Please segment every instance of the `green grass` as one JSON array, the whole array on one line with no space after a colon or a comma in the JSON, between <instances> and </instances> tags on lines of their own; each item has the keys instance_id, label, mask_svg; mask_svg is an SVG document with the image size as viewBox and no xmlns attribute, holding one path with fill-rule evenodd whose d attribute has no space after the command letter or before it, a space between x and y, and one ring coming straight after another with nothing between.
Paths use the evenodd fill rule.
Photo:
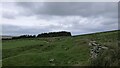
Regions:
<instances>
[{"instance_id":1,"label":"green grass","mask_svg":"<svg viewBox=\"0 0 120 68\"><path fill-rule=\"evenodd\" d=\"M2 60L3 66L86 66L90 65L90 61L89 49L90 49L88 45L89 41L94 40L95 40L99 43L105 46L107 46L111 49L115 50L116 49L118 45L117 46L118 31L110 31L112 32L107 32L91 34L81 35L70 37L60 37L42 38L35 38L27 39L9 40L3 40L2 43L2 49L3 53L2 56L3 62ZM111 53L110 55L107 51L103 53L104 55L100 57L106 56L108 53L111 57ZM51 64L49 61L50 59L55 59ZM103 64L100 65L104 65L104 64L103 61L101 61ZM115 65L114 62L113 65ZM103 60L104 58L101 59ZM100 60L99 58L98 60Z\"/></svg>"}]
</instances>

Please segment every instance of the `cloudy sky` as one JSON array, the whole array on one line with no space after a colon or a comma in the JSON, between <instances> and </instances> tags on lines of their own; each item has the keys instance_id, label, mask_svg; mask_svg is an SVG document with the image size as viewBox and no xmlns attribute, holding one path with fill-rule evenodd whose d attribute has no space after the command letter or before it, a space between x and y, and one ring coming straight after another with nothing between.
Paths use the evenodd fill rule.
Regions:
<instances>
[{"instance_id":1,"label":"cloudy sky","mask_svg":"<svg viewBox=\"0 0 120 68\"><path fill-rule=\"evenodd\" d=\"M117 2L4 2L6 3L1 3L2 7L2 11L1 9L0 12L2 12L2 34L5 35L13 35L30 34L37 34L45 32L62 31L69 31L73 34L71 35L77 35L91 33L103 31L114 30L118 29L118 6Z\"/></svg>"}]
</instances>

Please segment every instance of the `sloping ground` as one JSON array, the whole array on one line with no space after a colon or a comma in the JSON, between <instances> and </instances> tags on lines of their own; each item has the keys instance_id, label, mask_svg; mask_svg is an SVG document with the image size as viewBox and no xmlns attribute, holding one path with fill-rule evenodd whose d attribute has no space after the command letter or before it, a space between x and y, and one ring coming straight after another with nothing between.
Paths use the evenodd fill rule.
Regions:
<instances>
[{"instance_id":1,"label":"sloping ground","mask_svg":"<svg viewBox=\"0 0 120 68\"><path fill-rule=\"evenodd\" d=\"M90 62L89 49L90 49L88 45L89 41L94 40L103 45L103 46L107 46L108 48L113 49L117 48L118 44L117 40L118 36L118 31L110 31L112 32L99 33L83 35L71 37L59 37L45 38L25 39L11 40L7 40L3 41L3 56L2 54L3 62L2 60L3 66L86 66L90 64ZM48 60L53 59L55 60L51 62Z\"/></svg>"}]
</instances>

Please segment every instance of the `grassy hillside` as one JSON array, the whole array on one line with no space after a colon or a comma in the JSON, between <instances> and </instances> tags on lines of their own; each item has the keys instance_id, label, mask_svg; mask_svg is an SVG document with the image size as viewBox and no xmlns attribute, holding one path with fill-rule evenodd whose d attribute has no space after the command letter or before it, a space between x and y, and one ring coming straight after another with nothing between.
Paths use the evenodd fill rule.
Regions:
<instances>
[{"instance_id":1,"label":"grassy hillside","mask_svg":"<svg viewBox=\"0 0 120 68\"><path fill-rule=\"evenodd\" d=\"M60 37L42 38L34 38L26 39L8 40L3 40L2 43L2 49L3 53L2 56L3 62L2 60L3 66L84 66L93 65L93 63L100 59L91 62L90 57L90 52L89 54L90 48L88 45L88 44L91 40L95 40L96 41L100 44L104 46L106 46L111 50L112 48L112 51L118 49L118 31L112 31L108 32L105 32L89 34L76 36L70 37ZM108 57L111 56L111 52L105 51L101 57L103 57L100 62L103 62L105 56L108 56ZM112 58L115 58L111 65L115 65L114 66L118 64L119 60L117 61L116 61L118 58L118 54L117 57L112 56ZM50 62L48 62L52 59L54 59L54 61ZM101 65L105 65L107 63L101 63ZM108 55L106 54L109 54L109 56ZM110 57L109 59L111 59ZM107 59L106 61L108 61ZM97 66L97 63L96 64Z\"/></svg>"}]
</instances>

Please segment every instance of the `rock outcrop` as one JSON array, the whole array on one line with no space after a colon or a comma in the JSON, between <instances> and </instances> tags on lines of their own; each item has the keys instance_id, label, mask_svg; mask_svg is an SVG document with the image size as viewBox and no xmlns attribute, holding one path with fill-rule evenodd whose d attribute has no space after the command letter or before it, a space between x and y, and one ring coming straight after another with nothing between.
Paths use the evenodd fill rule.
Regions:
<instances>
[{"instance_id":1,"label":"rock outcrop","mask_svg":"<svg viewBox=\"0 0 120 68\"><path fill-rule=\"evenodd\" d=\"M89 42L90 50L90 55L92 59L98 58L97 57L101 51L101 50L106 49L108 49L108 47L103 46L99 44L95 41L91 41Z\"/></svg>"}]
</instances>

